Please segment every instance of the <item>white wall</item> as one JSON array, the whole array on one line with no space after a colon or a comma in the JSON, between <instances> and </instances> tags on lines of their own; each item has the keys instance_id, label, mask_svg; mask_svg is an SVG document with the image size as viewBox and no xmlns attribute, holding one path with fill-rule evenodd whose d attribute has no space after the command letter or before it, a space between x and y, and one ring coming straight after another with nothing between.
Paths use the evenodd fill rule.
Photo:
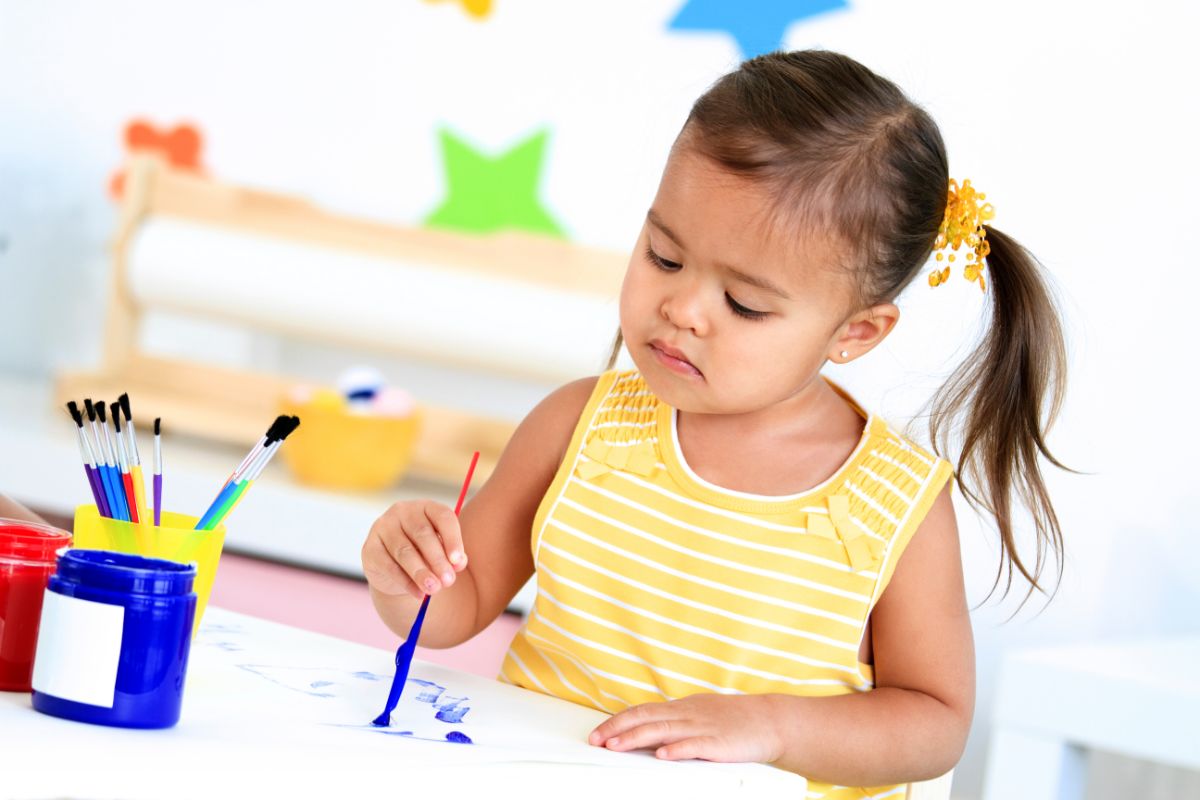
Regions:
<instances>
[{"instance_id":1,"label":"white wall","mask_svg":"<svg viewBox=\"0 0 1200 800\"><path fill-rule=\"evenodd\" d=\"M350 0L341 3L243 2L0 1L0 372L41 374L94 360L112 209L103 188L122 155L121 132L128 118L145 115L164 126L194 120L207 136L203 162L214 175L232 182L303 194L326 206L385 220L414 224L439 203L443 186L436 132L442 125L498 153L542 127L551 130L543 191L544 203L577 241L627 250L655 186L665 153L694 96L738 59L730 38L666 31L680 0L627 0L602 4L499 0L489 21L473 22L455 6L402 0ZM1040 615L1036 602L1005 625L1016 601L985 605L975 613L980 689L976 727L955 788L967 796L978 789L997 659L1011 645L1197 630L1200 589L1192 567L1200 557L1194 486L1196 359L1190 353L1197 279L1188 244L1197 214L1196 87L1199 15L1193 4L1148 2L1125 8L1085 3L868 0L790 28L790 47L821 46L846 52L899 83L941 123L955 177L969 177L998 208L997 225L1037 253L1056 280L1067 315L1072 359L1070 397L1051 442L1056 454L1088 475L1049 474L1067 541L1066 571L1059 597ZM981 307L977 289L958 279L936 293L919 284L904 300L905 320L888 344L844 377L861 398L902 424L977 327ZM960 518L971 597L982 601L995 570L995 541L964 506Z\"/></svg>"}]
</instances>

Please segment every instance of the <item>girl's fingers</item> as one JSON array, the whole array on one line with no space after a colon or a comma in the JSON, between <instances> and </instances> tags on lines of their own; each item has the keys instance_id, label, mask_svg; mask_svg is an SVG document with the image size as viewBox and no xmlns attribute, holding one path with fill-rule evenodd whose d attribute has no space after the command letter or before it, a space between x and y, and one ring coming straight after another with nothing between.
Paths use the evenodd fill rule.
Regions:
<instances>
[{"instance_id":1,"label":"girl's fingers","mask_svg":"<svg viewBox=\"0 0 1200 800\"><path fill-rule=\"evenodd\" d=\"M423 513L419 513L419 519L414 519L412 525L405 530L410 544L415 547L429 575L410 573L429 594L454 582L455 573L448 560L439 533L428 520Z\"/></svg>"},{"instance_id":2,"label":"girl's fingers","mask_svg":"<svg viewBox=\"0 0 1200 800\"><path fill-rule=\"evenodd\" d=\"M409 540L403 538L395 551L391 554L393 559L423 593L432 594L439 590L441 586L434 573L426 563L416 544Z\"/></svg>"},{"instance_id":3,"label":"girl's fingers","mask_svg":"<svg viewBox=\"0 0 1200 800\"><path fill-rule=\"evenodd\" d=\"M466 567L466 561L458 521L452 510L434 502L404 502L394 504L374 524L363 549L364 572L372 586L384 593L397 594L407 592L419 600L455 582L455 573ZM453 563L448 550L452 552L457 563Z\"/></svg>"},{"instance_id":4,"label":"girl's fingers","mask_svg":"<svg viewBox=\"0 0 1200 800\"><path fill-rule=\"evenodd\" d=\"M460 571L466 567L467 559L461 535L461 527L458 519L452 509L437 503L426 503L424 511L426 518L440 536L445 554L450 564L455 571Z\"/></svg>"},{"instance_id":5,"label":"girl's fingers","mask_svg":"<svg viewBox=\"0 0 1200 800\"><path fill-rule=\"evenodd\" d=\"M720 741L714 736L696 736L669 743L657 748L654 755L658 758L665 760L676 760L701 759L719 761L724 760L720 754Z\"/></svg>"},{"instance_id":6,"label":"girl's fingers","mask_svg":"<svg viewBox=\"0 0 1200 800\"><path fill-rule=\"evenodd\" d=\"M603 746L611 739L615 737L623 738L626 733L642 725L654 722L666 717L667 703L648 703L630 707L614 715L596 728L589 736L589 743L598 746Z\"/></svg>"},{"instance_id":7,"label":"girl's fingers","mask_svg":"<svg viewBox=\"0 0 1200 800\"><path fill-rule=\"evenodd\" d=\"M384 594L397 595L406 593L415 594L418 588L387 551L386 547L377 534L373 531L364 544L361 557L365 577L371 587Z\"/></svg>"},{"instance_id":8,"label":"girl's fingers","mask_svg":"<svg viewBox=\"0 0 1200 800\"><path fill-rule=\"evenodd\" d=\"M404 503L395 505L396 513L389 521L388 529L390 535L383 538L388 544L391 557L411 579L422 594L432 594L441 589L443 585L438 576L441 571L437 568L435 551L440 549L440 542L435 531L430 526L419 503Z\"/></svg>"},{"instance_id":9,"label":"girl's fingers","mask_svg":"<svg viewBox=\"0 0 1200 800\"><path fill-rule=\"evenodd\" d=\"M683 740L692 734L686 729L686 722L678 719L661 719L639 725L607 739L603 744L607 749L619 751L653 748Z\"/></svg>"}]
</instances>

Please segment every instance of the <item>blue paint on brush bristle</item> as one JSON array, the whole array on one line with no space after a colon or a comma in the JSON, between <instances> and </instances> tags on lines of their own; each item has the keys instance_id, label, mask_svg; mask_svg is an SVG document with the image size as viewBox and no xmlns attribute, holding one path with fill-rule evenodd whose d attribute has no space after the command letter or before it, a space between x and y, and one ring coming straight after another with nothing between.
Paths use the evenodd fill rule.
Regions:
<instances>
[{"instance_id":1,"label":"blue paint on brush bristle","mask_svg":"<svg viewBox=\"0 0 1200 800\"><path fill-rule=\"evenodd\" d=\"M420 606L407 639L401 644L396 653L395 662L396 668L388 698L382 713L372 721L372 725L379 727L387 727L390 723L390 717L398 702L406 683L420 632L429 604L430 596L426 595Z\"/></svg>"}]
</instances>

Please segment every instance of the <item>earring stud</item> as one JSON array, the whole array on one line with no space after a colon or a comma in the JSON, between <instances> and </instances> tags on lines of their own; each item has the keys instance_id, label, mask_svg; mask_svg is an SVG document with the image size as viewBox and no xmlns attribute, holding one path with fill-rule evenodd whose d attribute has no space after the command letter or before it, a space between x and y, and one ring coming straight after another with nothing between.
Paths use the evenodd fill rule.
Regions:
<instances>
[{"instance_id":1,"label":"earring stud","mask_svg":"<svg viewBox=\"0 0 1200 800\"><path fill-rule=\"evenodd\" d=\"M849 355L848 351L843 350L842 352L841 350L840 356L844 359L848 358L850 356Z\"/></svg>"}]
</instances>

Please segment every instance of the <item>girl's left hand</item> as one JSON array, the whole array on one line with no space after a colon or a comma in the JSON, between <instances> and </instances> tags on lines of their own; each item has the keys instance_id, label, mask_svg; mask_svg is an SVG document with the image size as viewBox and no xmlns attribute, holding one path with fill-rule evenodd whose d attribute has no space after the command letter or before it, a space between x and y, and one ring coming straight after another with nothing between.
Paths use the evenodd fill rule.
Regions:
<instances>
[{"instance_id":1,"label":"girl's left hand","mask_svg":"<svg viewBox=\"0 0 1200 800\"><path fill-rule=\"evenodd\" d=\"M617 751L654 748L656 757L667 760L699 759L724 762L752 762L771 763L781 757L781 747L774 723L770 697L766 695L740 695L696 694L679 700L634 706L616 714L592 731L588 743Z\"/></svg>"}]
</instances>

